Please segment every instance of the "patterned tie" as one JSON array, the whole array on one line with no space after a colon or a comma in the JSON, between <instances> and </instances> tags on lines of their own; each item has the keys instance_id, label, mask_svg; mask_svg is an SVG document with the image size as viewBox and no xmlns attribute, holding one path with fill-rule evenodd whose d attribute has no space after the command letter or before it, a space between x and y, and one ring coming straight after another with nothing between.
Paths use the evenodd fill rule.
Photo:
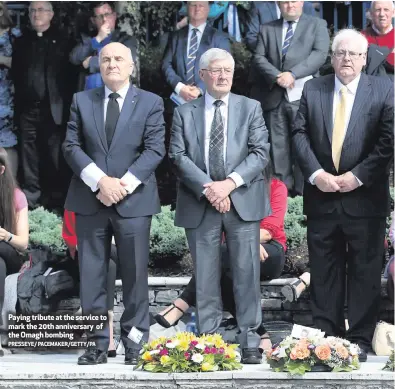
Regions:
<instances>
[{"instance_id":1,"label":"patterned tie","mask_svg":"<svg viewBox=\"0 0 395 389\"><path fill-rule=\"evenodd\" d=\"M198 38L197 33L198 29L194 28L192 31L192 36L191 36L189 48L187 62L187 71L186 80L187 84L192 84L195 82L194 77L194 71L196 58L196 54L198 49Z\"/></svg>"},{"instance_id":2,"label":"patterned tie","mask_svg":"<svg viewBox=\"0 0 395 389\"><path fill-rule=\"evenodd\" d=\"M285 58L294 34L292 26L294 22L295 21L288 21L288 27L284 41L282 48L282 66L284 66Z\"/></svg>"},{"instance_id":3,"label":"patterned tie","mask_svg":"<svg viewBox=\"0 0 395 389\"><path fill-rule=\"evenodd\" d=\"M340 90L340 98L337 105L336 110L333 130L332 137L332 157L335 167L338 172L339 169L339 165L341 153L345 135L346 117L346 108L347 102L346 98L347 94L347 89L344 85Z\"/></svg>"},{"instance_id":4,"label":"patterned tie","mask_svg":"<svg viewBox=\"0 0 395 389\"><path fill-rule=\"evenodd\" d=\"M224 163L224 125L222 116L220 110L220 106L224 104L222 100L217 100L212 104L216 106L212 124L211 128L209 148L209 171L211 178L215 181L220 181L226 178Z\"/></svg>"},{"instance_id":5,"label":"patterned tie","mask_svg":"<svg viewBox=\"0 0 395 389\"><path fill-rule=\"evenodd\" d=\"M107 107L105 127L107 142L108 146L110 146L112 141L118 119L120 114L119 105L116 99L121 96L117 93L111 93L109 96L109 101Z\"/></svg>"}]
</instances>

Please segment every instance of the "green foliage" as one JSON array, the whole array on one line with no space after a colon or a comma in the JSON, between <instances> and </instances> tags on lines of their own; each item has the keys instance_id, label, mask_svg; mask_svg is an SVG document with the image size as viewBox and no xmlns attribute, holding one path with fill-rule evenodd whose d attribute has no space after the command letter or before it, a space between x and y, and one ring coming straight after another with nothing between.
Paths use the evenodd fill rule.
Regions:
<instances>
[{"instance_id":1,"label":"green foliage","mask_svg":"<svg viewBox=\"0 0 395 389\"><path fill-rule=\"evenodd\" d=\"M48 247L54 252L61 252L66 250L66 246L62 238L62 221L59 216L46 210L42 207L29 211L30 247Z\"/></svg>"},{"instance_id":2,"label":"green foliage","mask_svg":"<svg viewBox=\"0 0 395 389\"><path fill-rule=\"evenodd\" d=\"M284 225L287 238L287 244L288 248L294 248L300 246L301 244L305 243L306 239L307 230L305 224L306 224L305 217L303 211L303 196L297 196L293 198L288 198L288 208L285 217Z\"/></svg>"},{"instance_id":3,"label":"green foliage","mask_svg":"<svg viewBox=\"0 0 395 389\"><path fill-rule=\"evenodd\" d=\"M235 71L233 81L232 92L242 95L248 96L250 91L250 86L248 82L247 83L248 78L251 60L252 55L245 44L238 42L232 42L231 51L235 61Z\"/></svg>"},{"instance_id":4,"label":"green foliage","mask_svg":"<svg viewBox=\"0 0 395 389\"><path fill-rule=\"evenodd\" d=\"M186 238L183 228L177 227L174 224L174 219L175 211L171 210L170 206L162 206L161 213L156 215L152 218L150 241L150 249L151 259L155 261L163 259L181 259L182 257L188 250Z\"/></svg>"},{"instance_id":5,"label":"green foliage","mask_svg":"<svg viewBox=\"0 0 395 389\"><path fill-rule=\"evenodd\" d=\"M395 351L393 350L392 349L391 354L386 364L382 370L390 371L394 372L395 370Z\"/></svg>"}]
</instances>

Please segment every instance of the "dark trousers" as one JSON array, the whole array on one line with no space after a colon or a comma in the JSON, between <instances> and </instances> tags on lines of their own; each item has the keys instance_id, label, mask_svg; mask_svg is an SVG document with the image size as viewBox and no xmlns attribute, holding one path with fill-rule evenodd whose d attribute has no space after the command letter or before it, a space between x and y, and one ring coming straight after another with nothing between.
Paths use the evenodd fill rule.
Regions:
<instances>
[{"instance_id":1,"label":"dark trousers","mask_svg":"<svg viewBox=\"0 0 395 389\"><path fill-rule=\"evenodd\" d=\"M274 176L284 182L290 192L295 194L302 195L303 193L304 179L293 155L292 148L291 134L292 126L296 116L299 106L299 101L290 102L284 97L277 108L264 112L264 117L269 133L269 140L271 145L270 152Z\"/></svg>"},{"instance_id":2,"label":"dark trousers","mask_svg":"<svg viewBox=\"0 0 395 389\"><path fill-rule=\"evenodd\" d=\"M281 275L285 261L285 253L282 245L277 242L273 241L268 243L262 244L268 254L268 258L260 264L260 279L263 280L277 278ZM223 305L223 309L231 313L233 317L236 317L236 308L233 290L234 286L230 269L229 256L226 244L222 244L222 264L221 287L221 293ZM190 281L183 291L180 297L183 300L190 306L196 306L196 280L194 274ZM266 332L262 323L256 332L260 335L262 335Z\"/></svg>"},{"instance_id":3,"label":"dark trousers","mask_svg":"<svg viewBox=\"0 0 395 389\"><path fill-rule=\"evenodd\" d=\"M235 316L239 327L238 342L241 348L253 348L258 347L260 339L256 331L261 323L260 278L259 237L259 222L246 222L241 219L232 205L230 211L224 214L219 213L212 207L208 205L200 225L193 229L185 229L194 265L196 284L196 314L199 333L216 333L221 325L223 310L221 292L221 269L222 265L221 244L222 236L225 231L229 256L229 262L234 286L233 290L236 308Z\"/></svg>"},{"instance_id":4,"label":"dark trousers","mask_svg":"<svg viewBox=\"0 0 395 389\"><path fill-rule=\"evenodd\" d=\"M370 349L372 338L379 314L383 250L386 222L385 218L355 218L347 215L340 209L338 212L315 219L308 217L307 226L307 234L311 271L311 283L310 287L311 303L314 324L328 335L342 337L346 336L349 341L357 343L366 350ZM345 327L344 304L346 298L348 313L349 330L345 334Z\"/></svg>"},{"instance_id":5,"label":"dark trousers","mask_svg":"<svg viewBox=\"0 0 395 389\"><path fill-rule=\"evenodd\" d=\"M21 183L30 208L36 207L39 204L51 207L63 207L66 193L69 182L70 174L68 170L61 154L61 145L64 139L64 129L54 123L50 109L49 102L38 102L26 106L20 117L20 130L21 134L20 151L20 163Z\"/></svg>"},{"instance_id":6,"label":"dark trousers","mask_svg":"<svg viewBox=\"0 0 395 389\"><path fill-rule=\"evenodd\" d=\"M4 299L4 292L5 282L6 276L11 274L18 273L23 263L25 256L21 255L9 244L3 241L0 244L0 324L2 324L1 312L3 307Z\"/></svg>"},{"instance_id":7,"label":"dark trousers","mask_svg":"<svg viewBox=\"0 0 395 389\"><path fill-rule=\"evenodd\" d=\"M80 296L83 315L107 315L107 279L112 237L114 235L118 253L118 257L122 280L124 312L120 320L121 336L125 348L141 349L143 342L148 342L149 326L148 273L149 247L149 240L151 220L151 216L131 218L122 218L113 207L104 208L94 215L82 215L76 214L76 227L78 246L80 273L81 280L80 287ZM109 332L107 322L102 329L96 329L92 332L87 333L88 340L93 341L100 350L107 351L109 343ZM128 336L133 327L143 334L140 341L128 339Z\"/></svg>"}]
</instances>

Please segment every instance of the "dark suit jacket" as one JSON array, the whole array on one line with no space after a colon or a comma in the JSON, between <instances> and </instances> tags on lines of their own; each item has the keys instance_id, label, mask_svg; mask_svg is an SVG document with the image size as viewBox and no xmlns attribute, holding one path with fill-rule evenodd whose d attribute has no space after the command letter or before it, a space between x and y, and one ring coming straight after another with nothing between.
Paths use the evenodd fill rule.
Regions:
<instances>
[{"instance_id":1,"label":"dark suit jacket","mask_svg":"<svg viewBox=\"0 0 395 389\"><path fill-rule=\"evenodd\" d=\"M186 83L187 67L187 55L188 35L189 27L187 26L169 35L168 41L162 62L162 71L167 82L171 87L174 90L178 83L181 82ZM204 52L211 48L220 48L230 52L230 44L229 37L223 33L208 25L206 25L200 42L198 51L196 55L195 68L195 83L201 90L205 91L205 85L200 79L198 65L201 57Z\"/></svg>"},{"instance_id":2,"label":"dark suit jacket","mask_svg":"<svg viewBox=\"0 0 395 389\"><path fill-rule=\"evenodd\" d=\"M286 93L284 88L282 88L276 83L277 77L282 71L290 71L295 75L297 79L311 75L315 76L319 75L319 68L324 64L328 54L330 41L326 21L318 18L302 14L296 27L295 32L287 53L284 65L282 70L282 41L283 19L279 19L261 26L260 32L258 38L258 42L253 60L253 86L251 92L251 97L261 101L263 110L268 111L277 107Z\"/></svg>"},{"instance_id":3,"label":"dark suit jacket","mask_svg":"<svg viewBox=\"0 0 395 389\"><path fill-rule=\"evenodd\" d=\"M65 208L78 214L87 215L94 214L105 207L96 198L96 194L80 179L81 171L93 161L104 173L112 177L121 178L128 170L142 182L132 194L127 196L119 203L114 206L122 217L134 217L151 215L160 212L160 204L155 175L155 170L165 155L164 136L163 101L159 96L131 86L128 92L120 114L110 148L107 145L104 122L104 87L81 92L74 95L71 110L70 121L68 122L66 138L63 144L64 155L74 174L72 178L66 201Z\"/></svg>"},{"instance_id":4,"label":"dark suit jacket","mask_svg":"<svg viewBox=\"0 0 395 389\"><path fill-rule=\"evenodd\" d=\"M385 217L389 212L389 167L393 160L394 146L394 87L384 78L361 74L361 76L343 146L340 161L339 172L336 172L332 158L331 144L333 124L333 99L335 76L329 75L308 81L305 85L298 112L294 123L293 136L293 143L298 161L306 181L316 171L321 168L334 175L340 175L350 171L364 184L352 192L344 193L323 193L314 185L306 183L304 187L304 208L307 216L317 216L332 213L340 202L344 211L349 215L357 217Z\"/></svg>"},{"instance_id":5,"label":"dark suit jacket","mask_svg":"<svg viewBox=\"0 0 395 389\"><path fill-rule=\"evenodd\" d=\"M58 125L66 123L72 96L75 90L76 84L76 75L75 71L69 63L68 58L73 42L64 33L53 26L47 31L49 38L49 47L46 58L47 69L46 74L46 79L51 111L54 122ZM25 91L28 84L28 69L31 63L31 58L38 54L32 51L32 39L34 39L37 33L32 30L26 30L23 35L15 40L12 59L12 72L15 88L15 117L18 121L20 114L26 105Z\"/></svg>"},{"instance_id":6,"label":"dark suit jacket","mask_svg":"<svg viewBox=\"0 0 395 389\"><path fill-rule=\"evenodd\" d=\"M80 67L80 71L78 83L78 91L84 90L85 84L85 79L86 75L98 73L100 72L100 67L97 52L94 51L91 43L92 37L85 35L81 36L81 42L74 47L71 52L69 58L72 64ZM111 36L111 42L118 42L123 44L131 50L134 62L136 63L137 59L137 41L134 36L130 36L124 33L120 32L120 30L116 29ZM82 66L83 61L90 56L92 57L89 62L89 66L86 70Z\"/></svg>"},{"instance_id":7,"label":"dark suit jacket","mask_svg":"<svg viewBox=\"0 0 395 389\"><path fill-rule=\"evenodd\" d=\"M245 184L234 190L230 196L233 204L241 219L245 221L259 221L269 214L270 210L266 183L262 173L269 159L269 152L268 133L263 119L261 107L259 103L246 97L230 93L228 115L227 144L227 151L225 169L227 175L236 171L243 179ZM204 184L213 181L208 174L204 156L205 130L205 100L204 96L176 108L174 114L169 153L170 158L174 164L179 181L175 220L175 225L187 228L196 228L200 223L205 212L206 206L211 206L202 193Z\"/></svg>"},{"instance_id":8,"label":"dark suit jacket","mask_svg":"<svg viewBox=\"0 0 395 389\"><path fill-rule=\"evenodd\" d=\"M246 43L248 47L251 51L255 50L257 43L258 36L261 25L278 19L275 1L251 1L251 7L248 13L249 17L246 26ZM316 16L316 12L313 6L310 2L305 1L303 7L303 13L312 16Z\"/></svg>"}]
</instances>

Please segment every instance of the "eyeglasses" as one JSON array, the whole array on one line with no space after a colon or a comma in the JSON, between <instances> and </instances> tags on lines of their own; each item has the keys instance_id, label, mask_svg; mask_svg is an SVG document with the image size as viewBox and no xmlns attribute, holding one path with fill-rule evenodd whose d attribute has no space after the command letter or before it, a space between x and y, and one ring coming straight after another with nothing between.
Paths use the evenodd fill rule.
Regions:
<instances>
[{"instance_id":1,"label":"eyeglasses","mask_svg":"<svg viewBox=\"0 0 395 389\"><path fill-rule=\"evenodd\" d=\"M220 76L222 72L226 75L224 76L230 76L233 74L234 70L235 69L227 68L216 68L214 69L201 69L201 70L209 72L210 75L216 77Z\"/></svg>"},{"instance_id":2,"label":"eyeglasses","mask_svg":"<svg viewBox=\"0 0 395 389\"><path fill-rule=\"evenodd\" d=\"M39 8L37 9L29 9L29 14L33 14L37 13L38 14L42 14L46 12L51 12L51 10L49 9Z\"/></svg>"},{"instance_id":3,"label":"eyeglasses","mask_svg":"<svg viewBox=\"0 0 395 389\"><path fill-rule=\"evenodd\" d=\"M95 15L94 18L97 18L95 19L99 20L103 21L104 19L112 17L114 14L114 12L110 12L112 13L107 13Z\"/></svg>"},{"instance_id":4,"label":"eyeglasses","mask_svg":"<svg viewBox=\"0 0 395 389\"><path fill-rule=\"evenodd\" d=\"M362 53L351 51L341 50L339 51L335 51L333 52L333 56L338 59L342 59L346 57L347 53L349 55L350 59L355 60L356 60L366 53Z\"/></svg>"}]
</instances>

